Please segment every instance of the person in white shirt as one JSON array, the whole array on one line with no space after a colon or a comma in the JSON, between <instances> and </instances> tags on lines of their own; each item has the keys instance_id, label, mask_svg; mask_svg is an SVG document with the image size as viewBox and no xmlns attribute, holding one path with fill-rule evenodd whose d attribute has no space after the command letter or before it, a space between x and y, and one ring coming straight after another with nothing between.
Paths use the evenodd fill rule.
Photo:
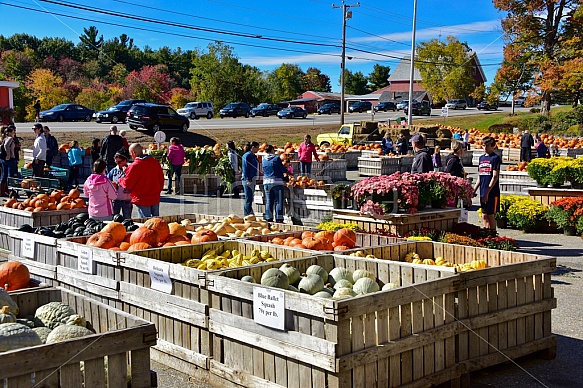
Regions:
<instances>
[{"instance_id":1,"label":"person in white shirt","mask_svg":"<svg viewBox=\"0 0 583 388\"><path fill-rule=\"evenodd\" d=\"M463 141L464 141L464 145L466 150L469 150L470 148L469 140L470 134L468 130L466 130L464 134Z\"/></svg>"},{"instance_id":2,"label":"person in white shirt","mask_svg":"<svg viewBox=\"0 0 583 388\"><path fill-rule=\"evenodd\" d=\"M43 126L39 123L35 123L32 129L36 136L34 141L33 150L32 157L33 155L33 175L37 177L44 177L44 167L46 162L47 146L46 139L43 133Z\"/></svg>"}]
</instances>

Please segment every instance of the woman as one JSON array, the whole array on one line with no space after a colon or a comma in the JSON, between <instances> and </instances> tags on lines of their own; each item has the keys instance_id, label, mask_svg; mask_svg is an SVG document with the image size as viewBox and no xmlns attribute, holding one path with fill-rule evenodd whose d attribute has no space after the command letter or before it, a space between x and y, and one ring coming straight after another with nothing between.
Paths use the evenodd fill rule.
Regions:
<instances>
[{"instance_id":1,"label":"woman","mask_svg":"<svg viewBox=\"0 0 583 388\"><path fill-rule=\"evenodd\" d=\"M92 142L92 145L90 149L92 159L92 163L93 163L98 159L100 158L101 144L100 146L101 142L99 138L94 138Z\"/></svg>"},{"instance_id":2,"label":"woman","mask_svg":"<svg viewBox=\"0 0 583 388\"><path fill-rule=\"evenodd\" d=\"M434 153L432 156L432 161L434 169L434 171L438 172L442 170L442 161L440 153L440 147L438 144L434 149Z\"/></svg>"},{"instance_id":3,"label":"woman","mask_svg":"<svg viewBox=\"0 0 583 388\"><path fill-rule=\"evenodd\" d=\"M12 126L2 128L2 138L1 142L3 149L2 154L6 156L2 158L2 177L0 194L3 196L8 196L8 177L17 177L17 166L15 152L15 143L14 139L15 133L15 128Z\"/></svg>"},{"instance_id":4,"label":"woman","mask_svg":"<svg viewBox=\"0 0 583 388\"><path fill-rule=\"evenodd\" d=\"M109 221L113 219L113 210L112 203L117 197L117 191L112 183L105 175L107 165L105 161L98 159L93 165L93 171L95 172L88 177L84 185L84 192L87 196L89 201L88 213L90 217L98 221Z\"/></svg>"},{"instance_id":5,"label":"woman","mask_svg":"<svg viewBox=\"0 0 583 388\"><path fill-rule=\"evenodd\" d=\"M313 154L316 161L320 161L315 146L311 141L311 137L308 133L304 138L304 142L299 145L298 155L300 163L300 174L304 176L311 176L312 158Z\"/></svg>"},{"instance_id":6,"label":"woman","mask_svg":"<svg viewBox=\"0 0 583 388\"><path fill-rule=\"evenodd\" d=\"M69 168L68 187L70 188L74 185L75 187L79 185L79 171L83 164L83 157L84 153L83 149L79 147L79 141L73 140L69 142L70 147L67 153L69 164Z\"/></svg>"},{"instance_id":7,"label":"woman","mask_svg":"<svg viewBox=\"0 0 583 388\"><path fill-rule=\"evenodd\" d=\"M172 194L172 184L173 176L176 175L177 185L176 195L180 194L180 183L181 177L182 167L185 161L185 151L181 143L179 138L173 136L170 140L171 144L168 151L167 158L169 163L168 170L168 189L165 194Z\"/></svg>"},{"instance_id":8,"label":"woman","mask_svg":"<svg viewBox=\"0 0 583 388\"><path fill-rule=\"evenodd\" d=\"M59 148L57 140L54 136L51 135L50 129L47 125L43 127L43 132L45 136L47 145L46 164L49 168L52 166L54 156L56 156L58 152L58 148Z\"/></svg>"},{"instance_id":9,"label":"woman","mask_svg":"<svg viewBox=\"0 0 583 388\"><path fill-rule=\"evenodd\" d=\"M126 176L125 171L128 166L128 161L130 157L129 151L122 147L114 156L117 166L109 171L106 176L112 181L117 189L117 196L113 204L113 214L119 214L121 210L124 219L131 219L133 206L131 202L131 198L130 191L118 184L118 180Z\"/></svg>"},{"instance_id":10,"label":"woman","mask_svg":"<svg viewBox=\"0 0 583 388\"><path fill-rule=\"evenodd\" d=\"M264 174L264 186L266 202L265 209L265 217L266 221L271 222L283 223L284 187L284 175L287 171L282 162L280 157L274 154L274 147L268 144L265 150L267 154L262 163Z\"/></svg>"},{"instance_id":11,"label":"woman","mask_svg":"<svg viewBox=\"0 0 583 388\"><path fill-rule=\"evenodd\" d=\"M445 165L445 172L457 177L465 178L465 174L463 166L460 158L461 158L465 150L463 142L455 139L451 140L451 145L452 153L446 158Z\"/></svg>"},{"instance_id":12,"label":"woman","mask_svg":"<svg viewBox=\"0 0 583 388\"><path fill-rule=\"evenodd\" d=\"M390 135L389 131L387 130L381 142L381 147L385 155L390 155L388 154L394 153L394 145Z\"/></svg>"},{"instance_id":13,"label":"woman","mask_svg":"<svg viewBox=\"0 0 583 388\"><path fill-rule=\"evenodd\" d=\"M245 199L244 208L244 216L252 215L254 214L252 206L256 181L256 178L259 174L259 164L256 155L259 149L259 143L255 141L247 144L245 148L245 153L242 158L242 182L244 190Z\"/></svg>"}]
</instances>

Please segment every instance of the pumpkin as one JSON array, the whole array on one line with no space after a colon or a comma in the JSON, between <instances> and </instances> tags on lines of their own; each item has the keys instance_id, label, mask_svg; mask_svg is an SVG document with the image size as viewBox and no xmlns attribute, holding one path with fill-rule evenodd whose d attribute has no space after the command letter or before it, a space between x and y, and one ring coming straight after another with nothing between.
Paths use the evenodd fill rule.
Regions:
<instances>
[{"instance_id":1,"label":"pumpkin","mask_svg":"<svg viewBox=\"0 0 583 388\"><path fill-rule=\"evenodd\" d=\"M18 323L7 323L0 325L0 352L4 352L25 347L41 345L42 341L36 332L25 325Z\"/></svg>"},{"instance_id":2,"label":"pumpkin","mask_svg":"<svg viewBox=\"0 0 583 388\"><path fill-rule=\"evenodd\" d=\"M75 199L79 198L80 194L80 191L76 188L74 188L69 191L68 196L73 199Z\"/></svg>"},{"instance_id":3,"label":"pumpkin","mask_svg":"<svg viewBox=\"0 0 583 388\"><path fill-rule=\"evenodd\" d=\"M130 246L129 242L125 242L125 241L119 244L121 245L119 247L121 251L126 251L128 250Z\"/></svg>"},{"instance_id":4,"label":"pumpkin","mask_svg":"<svg viewBox=\"0 0 583 388\"><path fill-rule=\"evenodd\" d=\"M30 273L27 267L23 264L17 261L9 261L11 262L6 262L0 265L0 287L5 289L7 291L12 291L17 290L28 287L30 282Z\"/></svg>"},{"instance_id":5,"label":"pumpkin","mask_svg":"<svg viewBox=\"0 0 583 388\"><path fill-rule=\"evenodd\" d=\"M127 251L136 251L140 250L151 249L152 247L153 246L149 244L144 242L139 242L137 243L132 244L128 247Z\"/></svg>"},{"instance_id":6,"label":"pumpkin","mask_svg":"<svg viewBox=\"0 0 583 388\"><path fill-rule=\"evenodd\" d=\"M318 265L311 265L306 271L307 276L308 275L313 274L317 275L321 278L323 283L327 282L328 278L328 272L322 267Z\"/></svg>"},{"instance_id":7,"label":"pumpkin","mask_svg":"<svg viewBox=\"0 0 583 388\"><path fill-rule=\"evenodd\" d=\"M272 245L273 244L282 245L284 244L284 240L278 237L276 237L271 240Z\"/></svg>"},{"instance_id":8,"label":"pumpkin","mask_svg":"<svg viewBox=\"0 0 583 388\"><path fill-rule=\"evenodd\" d=\"M348 280L351 284L354 283L352 272L346 268L342 267L336 267L330 271L328 281L334 285L339 281L343 279Z\"/></svg>"},{"instance_id":9,"label":"pumpkin","mask_svg":"<svg viewBox=\"0 0 583 388\"><path fill-rule=\"evenodd\" d=\"M347 279L340 279L334 284L334 288L336 289L343 288L353 288L353 283L351 282Z\"/></svg>"},{"instance_id":10,"label":"pumpkin","mask_svg":"<svg viewBox=\"0 0 583 388\"><path fill-rule=\"evenodd\" d=\"M307 248L305 249L316 250L321 250L323 249L323 245L321 240L313 237L307 237L303 239L302 240L301 244Z\"/></svg>"},{"instance_id":11,"label":"pumpkin","mask_svg":"<svg viewBox=\"0 0 583 388\"><path fill-rule=\"evenodd\" d=\"M86 243L87 246L90 246L104 249L108 249L114 247L116 243L115 239L111 233L105 232L98 232L89 237Z\"/></svg>"},{"instance_id":12,"label":"pumpkin","mask_svg":"<svg viewBox=\"0 0 583 388\"><path fill-rule=\"evenodd\" d=\"M81 326L73 325L63 325L55 328L48 336L45 343L49 344L64 341L71 339L82 337L95 334L87 328Z\"/></svg>"},{"instance_id":13,"label":"pumpkin","mask_svg":"<svg viewBox=\"0 0 583 388\"><path fill-rule=\"evenodd\" d=\"M167 222L161 218L155 217L147 220L144 224L144 226L150 229L156 230L158 233L160 242L165 242L170 233L169 227Z\"/></svg>"},{"instance_id":14,"label":"pumpkin","mask_svg":"<svg viewBox=\"0 0 583 388\"><path fill-rule=\"evenodd\" d=\"M176 222L172 222L168 224L169 229L169 233L172 235L181 235L186 236L187 232L185 226L182 225Z\"/></svg>"},{"instance_id":15,"label":"pumpkin","mask_svg":"<svg viewBox=\"0 0 583 388\"><path fill-rule=\"evenodd\" d=\"M3 306L0 310L0 324L11 323L15 323L17 320L16 316L12 313L10 311L10 307L8 306Z\"/></svg>"},{"instance_id":16,"label":"pumpkin","mask_svg":"<svg viewBox=\"0 0 583 388\"><path fill-rule=\"evenodd\" d=\"M36 318L40 319L45 326L53 329L58 326L66 324L66 323L70 316L76 314L74 310L67 304L60 302L50 302L46 304L41 306L36 310L35 315Z\"/></svg>"},{"instance_id":17,"label":"pumpkin","mask_svg":"<svg viewBox=\"0 0 583 388\"><path fill-rule=\"evenodd\" d=\"M9 307L9 311L16 316L19 314L19 308L15 301L12 298L4 288L0 287L0 305L3 306L7 306Z\"/></svg>"},{"instance_id":18,"label":"pumpkin","mask_svg":"<svg viewBox=\"0 0 583 388\"><path fill-rule=\"evenodd\" d=\"M218 237L216 233L211 230L204 229L194 233L191 239L191 243L194 244L198 244L207 242L218 241Z\"/></svg>"},{"instance_id":19,"label":"pumpkin","mask_svg":"<svg viewBox=\"0 0 583 388\"><path fill-rule=\"evenodd\" d=\"M241 281L251 283L256 283L255 279L251 276L250 275L246 275L241 278Z\"/></svg>"},{"instance_id":20,"label":"pumpkin","mask_svg":"<svg viewBox=\"0 0 583 388\"><path fill-rule=\"evenodd\" d=\"M314 237L314 232L312 231L303 231L301 235L301 239L303 240L310 237Z\"/></svg>"},{"instance_id":21,"label":"pumpkin","mask_svg":"<svg viewBox=\"0 0 583 388\"><path fill-rule=\"evenodd\" d=\"M367 294L380 291L380 288L376 281L368 277L364 277L357 280L353 285L353 289L356 293L360 295Z\"/></svg>"},{"instance_id":22,"label":"pumpkin","mask_svg":"<svg viewBox=\"0 0 583 388\"><path fill-rule=\"evenodd\" d=\"M118 245L122 242L123 242L126 236L126 230L125 226L118 222L113 221L109 223L100 231L103 232L109 233L113 236L115 243L114 245Z\"/></svg>"},{"instance_id":23,"label":"pumpkin","mask_svg":"<svg viewBox=\"0 0 583 388\"><path fill-rule=\"evenodd\" d=\"M339 246L335 246L333 250L336 251L344 251L350 249L350 248L344 245L337 245Z\"/></svg>"},{"instance_id":24,"label":"pumpkin","mask_svg":"<svg viewBox=\"0 0 583 388\"><path fill-rule=\"evenodd\" d=\"M289 283L289 279L285 273L276 268L270 268L262 274L261 281L261 285L283 289L288 289Z\"/></svg>"},{"instance_id":25,"label":"pumpkin","mask_svg":"<svg viewBox=\"0 0 583 388\"><path fill-rule=\"evenodd\" d=\"M278 269L287 275L290 284L296 284L300 279L300 274L299 270L294 267L289 265L289 264L285 263Z\"/></svg>"},{"instance_id":26,"label":"pumpkin","mask_svg":"<svg viewBox=\"0 0 583 388\"><path fill-rule=\"evenodd\" d=\"M342 228L335 232L333 240L336 246L344 245L350 248L354 247L356 244L356 234L353 230L346 228Z\"/></svg>"},{"instance_id":27,"label":"pumpkin","mask_svg":"<svg viewBox=\"0 0 583 388\"><path fill-rule=\"evenodd\" d=\"M13 198L8 198L10 199L7 199L4 205L6 207L12 208L12 207L17 201L17 200Z\"/></svg>"},{"instance_id":28,"label":"pumpkin","mask_svg":"<svg viewBox=\"0 0 583 388\"><path fill-rule=\"evenodd\" d=\"M174 234L170 234L166 240L166 243L175 243L183 241L190 243L191 240L186 236L184 235Z\"/></svg>"},{"instance_id":29,"label":"pumpkin","mask_svg":"<svg viewBox=\"0 0 583 388\"><path fill-rule=\"evenodd\" d=\"M392 283L387 283L383 286L381 290L384 291L393 289L398 288L399 288L399 284L396 282L390 282Z\"/></svg>"},{"instance_id":30,"label":"pumpkin","mask_svg":"<svg viewBox=\"0 0 583 388\"><path fill-rule=\"evenodd\" d=\"M332 295L326 291L320 291L314 294L315 297L326 298L332 298Z\"/></svg>"},{"instance_id":31,"label":"pumpkin","mask_svg":"<svg viewBox=\"0 0 583 388\"><path fill-rule=\"evenodd\" d=\"M354 282L355 283L361 278L367 277L375 281L376 281L376 276L367 270L360 269L356 269L352 274Z\"/></svg>"},{"instance_id":32,"label":"pumpkin","mask_svg":"<svg viewBox=\"0 0 583 388\"><path fill-rule=\"evenodd\" d=\"M159 243L159 235L157 231L149 228L145 226L142 226L137 229L131 234L129 244L133 245L141 242L146 243L153 247L157 247Z\"/></svg>"},{"instance_id":33,"label":"pumpkin","mask_svg":"<svg viewBox=\"0 0 583 388\"><path fill-rule=\"evenodd\" d=\"M349 288L339 288L334 292L333 297L335 299L343 299L351 297L357 296L356 292L353 289Z\"/></svg>"},{"instance_id":34,"label":"pumpkin","mask_svg":"<svg viewBox=\"0 0 583 388\"><path fill-rule=\"evenodd\" d=\"M52 331L50 328L44 327L35 327L31 329L38 335L41 340L43 344L45 344L48 336Z\"/></svg>"},{"instance_id":35,"label":"pumpkin","mask_svg":"<svg viewBox=\"0 0 583 388\"><path fill-rule=\"evenodd\" d=\"M299 283L298 288L300 292L307 293L313 295L318 292L323 290L325 284L321 277L317 274L309 274L305 277L301 278Z\"/></svg>"},{"instance_id":36,"label":"pumpkin","mask_svg":"<svg viewBox=\"0 0 583 388\"><path fill-rule=\"evenodd\" d=\"M70 209L70 205L67 203L60 202L56 207L56 210L68 210Z\"/></svg>"}]
</instances>

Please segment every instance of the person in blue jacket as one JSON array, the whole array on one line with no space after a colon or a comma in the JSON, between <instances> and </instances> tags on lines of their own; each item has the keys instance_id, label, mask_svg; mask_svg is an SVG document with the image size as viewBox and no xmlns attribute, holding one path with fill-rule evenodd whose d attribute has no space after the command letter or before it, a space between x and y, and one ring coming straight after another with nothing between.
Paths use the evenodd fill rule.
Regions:
<instances>
[{"instance_id":1,"label":"person in blue jacket","mask_svg":"<svg viewBox=\"0 0 583 388\"><path fill-rule=\"evenodd\" d=\"M69 144L70 148L67 152L69 163L69 170L68 185L71 189L73 182L75 187L79 185L79 171L83 164L83 156L84 152L83 148L80 148L78 141L72 140Z\"/></svg>"},{"instance_id":2,"label":"person in blue jacket","mask_svg":"<svg viewBox=\"0 0 583 388\"><path fill-rule=\"evenodd\" d=\"M247 144L245 148L245 152L242 158L242 184L244 188L245 203L244 204L244 216L254 215L252 206L255 187L256 180L259 170L259 164L256 155L259 149L259 143L254 141Z\"/></svg>"},{"instance_id":3,"label":"person in blue jacket","mask_svg":"<svg viewBox=\"0 0 583 388\"><path fill-rule=\"evenodd\" d=\"M283 223L284 219L284 176L287 172L287 170L283 165L281 158L277 155L274 154L274 147L271 145L267 145L266 150L267 156L263 158L262 162L264 174L264 187L266 200L265 211L265 217L266 221L271 222ZM274 207L275 209L275 216L274 213Z\"/></svg>"},{"instance_id":4,"label":"person in blue jacket","mask_svg":"<svg viewBox=\"0 0 583 388\"><path fill-rule=\"evenodd\" d=\"M389 155L390 153L394 153L394 145L390 135L389 131L387 130L381 142L381 147L385 155Z\"/></svg>"}]
</instances>

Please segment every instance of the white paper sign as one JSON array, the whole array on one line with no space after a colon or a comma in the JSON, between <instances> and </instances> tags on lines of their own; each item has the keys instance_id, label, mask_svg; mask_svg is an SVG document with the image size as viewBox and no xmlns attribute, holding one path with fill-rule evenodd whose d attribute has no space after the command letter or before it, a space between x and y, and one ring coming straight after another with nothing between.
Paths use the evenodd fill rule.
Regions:
<instances>
[{"instance_id":1,"label":"white paper sign","mask_svg":"<svg viewBox=\"0 0 583 388\"><path fill-rule=\"evenodd\" d=\"M441 110L441 116L444 117L448 117L448 111L449 111L447 107L443 107Z\"/></svg>"},{"instance_id":2,"label":"white paper sign","mask_svg":"<svg viewBox=\"0 0 583 388\"><path fill-rule=\"evenodd\" d=\"M77 246L78 266L78 270L82 272L92 274L96 274L96 269L92 259L92 254L93 252L91 247L83 246Z\"/></svg>"},{"instance_id":3,"label":"white paper sign","mask_svg":"<svg viewBox=\"0 0 583 388\"><path fill-rule=\"evenodd\" d=\"M468 222L469 214L468 210L464 208L460 209L460 215L458 219L458 223L466 223Z\"/></svg>"},{"instance_id":4,"label":"white paper sign","mask_svg":"<svg viewBox=\"0 0 583 388\"><path fill-rule=\"evenodd\" d=\"M163 131L159 131L154 134L154 138L158 145L162 143L166 140L166 136L164 132Z\"/></svg>"},{"instance_id":5,"label":"white paper sign","mask_svg":"<svg viewBox=\"0 0 583 388\"><path fill-rule=\"evenodd\" d=\"M284 297L284 292L260 287L253 287L253 299L254 321L259 324L281 330L285 330L285 325L284 320L285 316Z\"/></svg>"},{"instance_id":6,"label":"white paper sign","mask_svg":"<svg viewBox=\"0 0 583 388\"><path fill-rule=\"evenodd\" d=\"M26 237L22 239L21 244L21 253L23 257L28 258L34 259L34 250L35 246L34 239L33 239L29 237Z\"/></svg>"},{"instance_id":7,"label":"white paper sign","mask_svg":"<svg viewBox=\"0 0 583 388\"><path fill-rule=\"evenodd\" d=\"M162 292L170 294L172 291L172 282L169 276L169 269L170 267L168 263L166 263L154 260L148 260L148 270L150 275L151 281L151 288Z\"/></svg>"}]
</instances>

